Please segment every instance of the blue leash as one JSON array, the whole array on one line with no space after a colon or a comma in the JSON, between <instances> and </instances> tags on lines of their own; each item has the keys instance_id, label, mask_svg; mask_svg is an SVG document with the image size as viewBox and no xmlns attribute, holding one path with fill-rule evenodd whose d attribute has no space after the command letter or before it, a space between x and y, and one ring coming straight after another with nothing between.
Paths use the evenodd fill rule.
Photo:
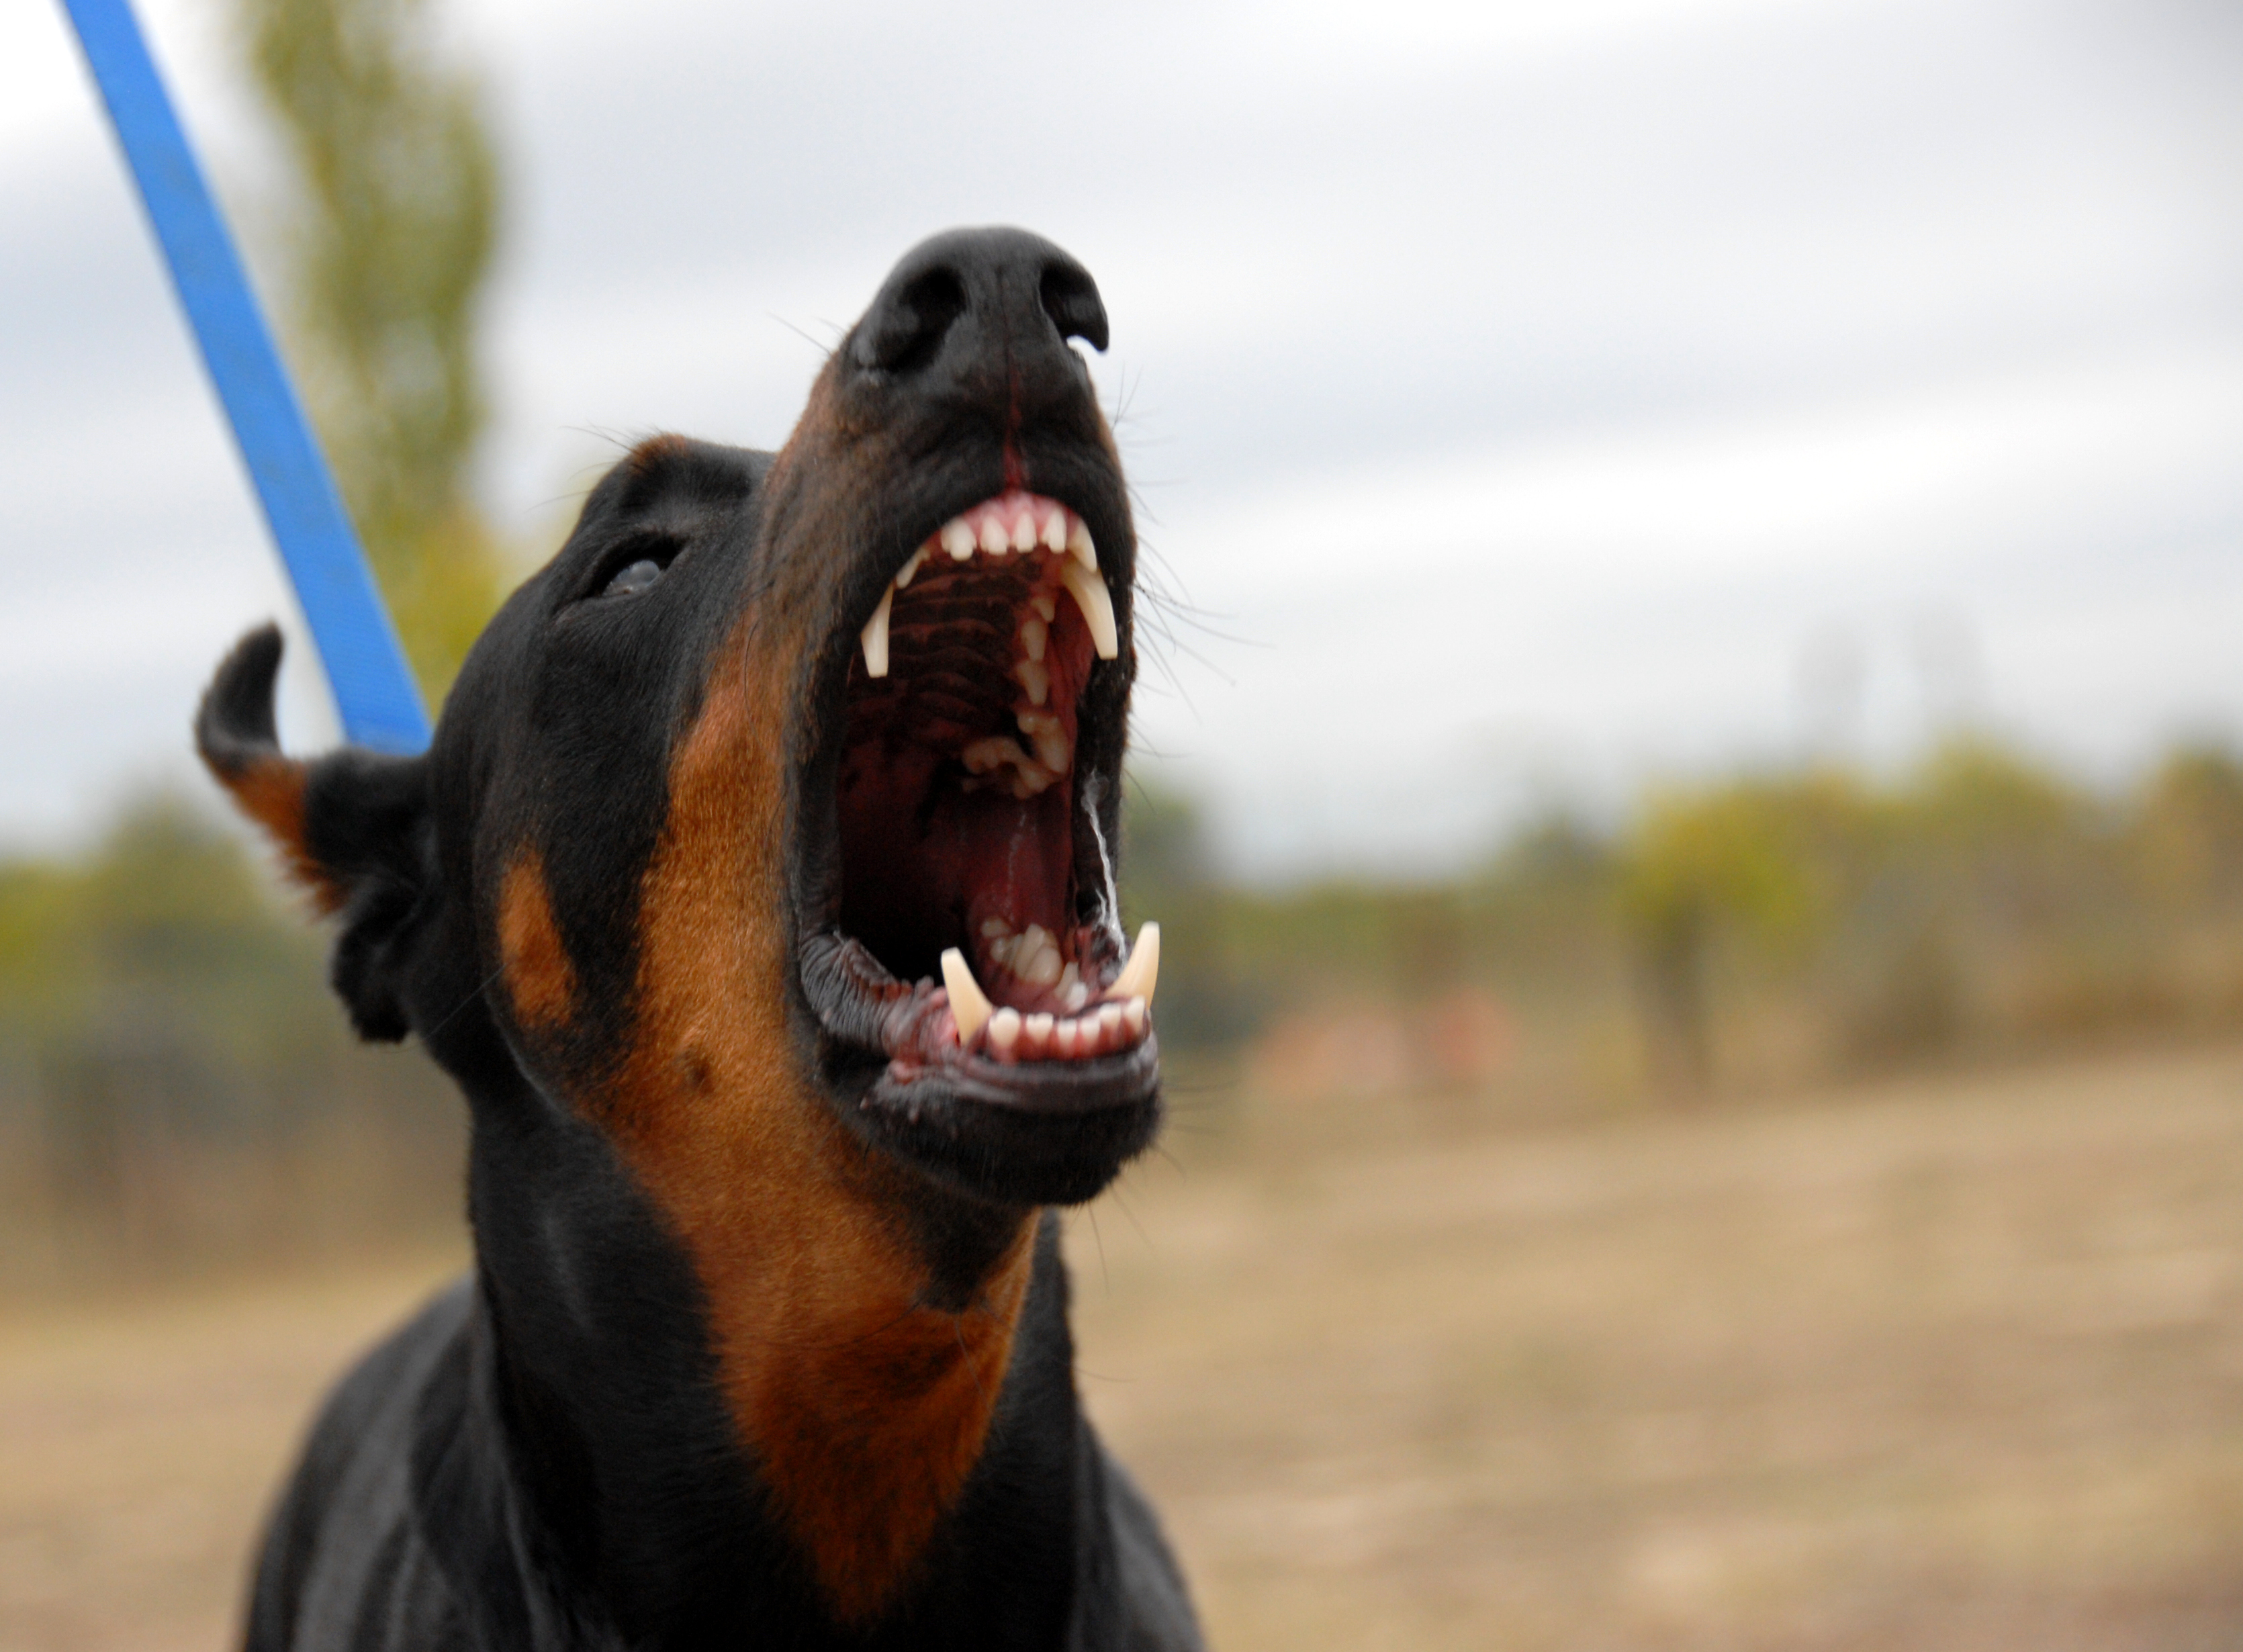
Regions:
<instances>
[{"instance_id":1,"label":"blue leash","mask_svg":"<svg viewBox=\"0 0 2243 1652\"><path fill-rule=\"evenodd\" d=\"M416 753L429 743L428 721L394 631L329 471L282 364L235 250L126 0L64 0L141 193L145 207L327 673L348 740L391 752Z\"/></svg>"}]
</instances>

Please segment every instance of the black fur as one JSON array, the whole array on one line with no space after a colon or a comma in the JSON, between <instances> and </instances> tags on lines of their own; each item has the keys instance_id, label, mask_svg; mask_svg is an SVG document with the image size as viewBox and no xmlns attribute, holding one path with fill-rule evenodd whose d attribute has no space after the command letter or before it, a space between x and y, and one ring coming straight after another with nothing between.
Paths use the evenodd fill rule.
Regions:
<instances>
[{"instance_id":1,"label":"black fur","mask_svg":"<svg viewBox=\"0 0 2243 1652\"><path fill-rule=\"evenodd\" d=\"M1008 464L1086 516L1118 561L1121 623L1128 624L1127 501L1068 335L1104 346L1105 314L1088 275L1057 249L1014 231L940 237L909 256L820 381L827 426L798 433L787 457L669 439L643 446L594 489L569 544L506 603L461 671L428 755L403 760L347 751L302 765L300 853L340 917L332 979L362 1035L394 1041L412 1031L461 1085L473 1114L468 1196L476 1268L358 1365L327 1403L267 1533L247 1616L251 1649L884 1648L1158 1652L1201 1643L1182 1582L1144 1500L1097 1442L1077 1402L1056 1217L1037 1218L1030 1284L985 1445L908 1581L870 1622L841 1622L775 1513L719 1388L703 1290L684 1246L605 1129L563 1097L553 1074L603 1075L623 1059L638 1005L642 886L666 818L670 766L740 616L769 609L820 639L788 688L792 887L770 892L794 934L817 925L823 873L812 794L829 752L852 612L945 516L1005 486ZM1095 1193L1151 1134L1157 1096L1127 1110L1024 1116L947 1141L940 1176L899 1157L909 1190L893 1215L926 1258L933 1305L965 1304L1028 1209ZM495 988L495 891L525 846L538 854L576 986L574 1016L533 1036ZM205 759L227 783L280 758L270 708L280 643L270 630L248 637L220 668L197 722ZM847 1129L857 1130L872 1064L820 1022L798 977L788 981L795 1067ZM1117 778L1130 666L1127 647L1087 688L1081 763ZM643 558L665 570L643 593L602 597L617 570ZM839 521L852 536L837 545L802 526ZM1102 802L1110 842L1118 786Z\"/></svg>"}]
</instances>

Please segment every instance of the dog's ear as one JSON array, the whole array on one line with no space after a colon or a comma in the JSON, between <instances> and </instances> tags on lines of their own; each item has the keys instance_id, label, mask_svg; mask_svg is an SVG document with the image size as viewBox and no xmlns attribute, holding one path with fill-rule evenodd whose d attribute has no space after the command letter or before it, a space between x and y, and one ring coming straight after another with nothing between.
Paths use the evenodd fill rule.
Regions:
<instances>
[{"instance_id":1,"label":"dog's ear","mask_svg":"<svg viewBox=\"0 0 2243 1652\"><path fill-rule=\"evenodd\" d=\"M425 757L401 758L348 747L308 762L287 758L280 750L274 718L274 688L284 643L276 626L268 624L246 635L220 664L201 703L195 722L196 745L205 764L244 813L263 828L322 913L341 915L330 977L361 1037L394 1042L408 1032L403 979L414 935L434 903L438 876Z\"/></svg>"}]
</instances>

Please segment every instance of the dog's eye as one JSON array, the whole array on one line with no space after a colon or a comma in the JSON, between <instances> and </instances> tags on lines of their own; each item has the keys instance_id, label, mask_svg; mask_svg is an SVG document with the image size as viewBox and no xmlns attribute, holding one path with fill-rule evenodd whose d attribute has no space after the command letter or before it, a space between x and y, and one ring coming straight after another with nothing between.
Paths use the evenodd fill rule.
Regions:
<instances>
[{"instance_id":1,"label":"dog's eye","mask_svg":"<svg viewBox=\"0 0 2243 1652\"><path fill-rule=\"evenodd\" d=\"M606 596L623 596L635 595L650 588L657 583L663 571L662 565L650 558L643 558L632 563L614 576L605 587L603 594Z\"/></svg>"},{"instance_id":2,"label":"dog's eye","mask_svg":"<svg viewBox=\"0 0 2243 1652\"><path fill-rule=\"evenodd\" d=\"M682 542L667 535L643 533L633 535L610 549L583 587L585 595L603 597L627 597L641 594L657 583L683 549Z\"/></svg>"}]
</instances>

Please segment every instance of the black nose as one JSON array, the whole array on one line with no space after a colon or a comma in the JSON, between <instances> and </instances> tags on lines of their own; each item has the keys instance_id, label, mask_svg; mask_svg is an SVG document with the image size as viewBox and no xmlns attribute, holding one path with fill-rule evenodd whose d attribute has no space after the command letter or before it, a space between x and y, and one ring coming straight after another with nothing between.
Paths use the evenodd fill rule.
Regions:
<instances>
[{"instance_id":1,"label":"black nose","mask_svg":"<svg viewBox=\"0 0 2243 1652\"><path fill-rule=\"evenodd\" d=\"M1003 389L1013 396L1048 385L1080 388L1083 369L1067 341L1079 337L1103 353L1108 343L1108 320L1096 286L1087 270L1054 243L1020 229L991 227L948 231L920 243L897 265L852 335L849 358L862 370L921 381L926 389Z\"/></svg>"}]
</instances>

